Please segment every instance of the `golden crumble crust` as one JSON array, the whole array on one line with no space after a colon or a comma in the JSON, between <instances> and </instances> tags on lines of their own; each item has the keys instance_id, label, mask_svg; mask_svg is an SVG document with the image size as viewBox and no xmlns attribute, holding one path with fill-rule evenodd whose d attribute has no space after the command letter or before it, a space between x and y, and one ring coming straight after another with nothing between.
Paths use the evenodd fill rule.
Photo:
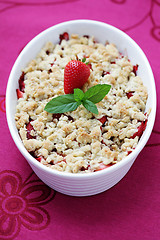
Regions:
<instances>
[{"instance_id":1,"label":"golden crumble crust","mask_svg":"<svg viewBox=\"0 0 160 240\"><path fill-rule=\"evenodd\" d=\"M62 40L60 44L55 44L48 42L41 50L35 59L30 62L27 67L23 69L24 75L25 90L22 98L18 99L15 116L16 126L19 131L20 136L26 149L36 158L41 157L41 163L53 169L60 171L75 173L82 173L93 172L104 168L104 166L115 164L120 161L130 153L137 145L139 137L133 137L140 125L148 120L145 109L148 96L147 90L139 76L136 76L133 65L128 58L120 53L114 44L108 43L105 45L96 42L93 37L80 37L76 34L72 34L68 41ZM57 115L51 114L44 111L45 105L54 97L64 94L63 84L64 80L64 68L69 61L75 59L81 59L85 57L91 65L90 77L83 87L83 92L93 85L106 83L111 85L111 90L101 102L97 103L99 114L97 115L90 113L81 105L75 111ZM31 124L30 134L32 139L28 139L28 123ZM101 122L103 117L107 118L105 122Z\"/></svg>"}]
</instances>

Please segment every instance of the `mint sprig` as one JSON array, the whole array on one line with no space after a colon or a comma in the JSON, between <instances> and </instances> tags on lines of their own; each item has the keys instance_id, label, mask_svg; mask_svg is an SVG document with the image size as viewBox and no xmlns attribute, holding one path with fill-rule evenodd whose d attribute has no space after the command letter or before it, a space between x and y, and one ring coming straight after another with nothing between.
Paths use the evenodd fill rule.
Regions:
<instances>
[{"instance_id":1,"label":"mint sprig","mask_svg":"<svg viewBox=\"0 0 160 240\"><path fill-rule=\"evenodd\" d=\"M54 98L49 102L46 105L44 109L46 111L50 113L63 113L73 111L77 109L79 105L83 104L84 107L89 111L95 114L98 114L98 110L96 105L94 104L100 102L108 93L111 87L111 85L105 84L98 84L88 89L85 93L80 89L78 88L74 89L74 94L68 94L59 96Z\"/></svg>"}]
</instances>

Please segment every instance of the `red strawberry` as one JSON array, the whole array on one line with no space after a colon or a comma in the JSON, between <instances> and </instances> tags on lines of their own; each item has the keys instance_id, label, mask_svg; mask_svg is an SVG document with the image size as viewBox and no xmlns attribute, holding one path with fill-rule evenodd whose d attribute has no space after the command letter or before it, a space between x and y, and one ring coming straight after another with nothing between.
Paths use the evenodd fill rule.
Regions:
<instances>
[{"instance_id":1,"label":"red strawberry","mask_svg":"<svg viewBox=\"0 0 160 240\"><path fill-rule=\"evenodd\" d=\"M92 64L90 63L88 63L87 65L92 71L93 69L92 68Z\"/></svg>"},{"instance_id":2,"label":"red strawberry","mask_svg":"<svg viewBox=\"0 0 160 240\"><path fill-rule=\"evenodd\" d=\"M24 93L18 89L16 89L17 97L18 99L23 97L23 95Z\"/></svg>"},{"instance_id":3,"label":"red strawberry","mask_svg":"<svg viewBox=\"0 0 160 240\"><path fill-rule=\"evenodd\" d=\"M23 71L19 79L19 87L20 91L24 92L25 87L24 78L25 74Z\"/></svg>"},{"instance_id":4,"label":"red strawberry","mask_svg":"<svg viewBox=\"0 0 160 240\"><path fill-rule=\"evenodd\" d=\"M128 151L128 155L132 153L132 151Z\"/></svg>"},{"instance_id":5,"label":"red strawberry","mask_svg":"<svg viewBox=\"0 0 160 240\"><path fill-rule=\"evenodd\" d=\"M100 128L102 132L102 127L104 127L107 120L108 120L106 115L102 117L103 118L98 119L102 124L100 127Z\"/></svg>"},{"instance_id":6,"label":"red strawberry","mask_svg":"<svg viewBox=\"0 0 160 240\"><path fill-rule=\"evenodd\" d=\"M137 64L133 66L133 72L135 75L136 77L137 73L138 67L140 65Z\"/></svg>"},{"instance_id":7,"label":"red strawberry","mask_svg":"<svg viewBox=\"0 0 160 240\"><path fill-rule=\"evenodd\" d=\"M40 162L42 162L40 161L44 159L41 155L40 157L36 157L35 159Z\"/></svg>"},{"instance_id":8,"label":"red strawberry","mask_svg":"<svg viewBox=\"0 0 160 240\"><path fill-rule=\"evenodd\" d=\"M62 40L64 40L68 41L69 39L69 34L66 32L62 33L64 34L60 34L59 38L60 40L59 44L61 44Z\"/></svg>"},{"instance_id":9,"label":"red strawberry","mask_svg":"<svg viewBox=\"0 0 160 240\"><path fill-rule=\"evenodd\" d=\"M29 122L26 127L27 131L27 139L35 139L36 137L37 136L33 136L31 135L31 131L34 130L34 129L30 122Z\"/></svg>"},{"instance_id":10,"label":"red strawberry","mask_svg":"<svg viewBox=\"0 0 160 240\"><path fill-rule=\"evenodd\" d=\"M82 171L89 170L87 169L91 166L89 165L86 167L82 166L80 170Z\"/></svg>"},{"instance_id":11,"label":"red strawberry","mask_svg":"<svg viewBox=\"0 0 160 240\"><path fill-rule=\"evenodd\" d=\"M99 168L96 170L94 171L99 171L110 167L111 166L113 165L111 163L107 165L106 165L102 163L100 163Z\"/></svg>"},{"instance_id":12,"label":"red strawberry","mask_svg":"<svg viewBox=\"0 0 160 240\"><path fill-rule=\"evenodd\" d=\"M137 132L135 132L131 138L134 139L136 136L141 137L143 133L145 130L147 124L147 120L144 121L140 123L142 124L138 127Z\"/></svg>"},{"instance_id":13,"label":"red strawberry","mask_svg":"<svg viewBox=\"0 0 160 240\"><path fill-rule=\"evenodd\" d=\"M104 75L110 74L110 72L104 71L102 73L102 77L106 76Z\"/></svg>"},{"instance_id":14,"label":"red strawberry","mask_svg":"<svg viewBox=\"0 0 160 240\"><path fill-rule=\"evenodd\" d=\"M133 96L134 91L129 91L131 92L127 92L126 94L128 98L128 99Z\"/></svg>"},{"instance_id":15,"label":"red strawberry","mask_svg":"<svg viewBox=\"0 0 160 240\"><path fill-rule=\"evenodd\" d=\"M82 87L87 81L90 75L90 70L88 66L84 63L80 61L76 60L71 60L66 66L64 72L64 91L66 94L70 94L73 93L75 87L76 88L82 88Z\"/></svg>"},{"instance_id":16,"label":"red strawberry","mask_svg":"<svg viewBox=\"0 0 160 240\"><path fill-rule=\"evenodd\" d=\"M107 116L106 115L102 117L103 118L98 119L102 124L103 125L107 120Z\"/></svg>"},{"instance_id":17,"label":"red strawberry","mask_svg":"<svg viewBox=\"0 0 160 240\"><path fill-rule=\"evenodd\" d=\"M59 121L59 117L60 118L62 114L56 113L58 114L53 114L53 119L58 119Z\"/></svg>"}]
</instances>

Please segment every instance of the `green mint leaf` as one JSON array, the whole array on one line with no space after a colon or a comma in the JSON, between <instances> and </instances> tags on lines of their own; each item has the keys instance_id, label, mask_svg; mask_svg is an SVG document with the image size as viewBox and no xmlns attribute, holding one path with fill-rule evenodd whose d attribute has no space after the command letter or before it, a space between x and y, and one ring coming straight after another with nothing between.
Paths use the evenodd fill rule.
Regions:
<instances>
[{"instance_id":1,"label":"green mint leaf","mask_svg":"<svg viewBox=\"0 0 160 240\"><path fill-rule=\"evenodd\" d=\"M92 102L86 99L85 101L84 99L82 103L85 108L89 111L93 113L98 115L98 110L96 105Z\"/></svg>"},{"instance_id":2,"label":"green mint leaf","mask_svg":"<svg viewBox=\"0 0 160 240\"><path fill-rule=\"evenodd\" d=\"M86 60L86 59L85 56L82 60L83 64Z\"/></svg>"},{"instance_id":3,"label":"green mint leaf","mask_svg":"<svg viewBox=\"0 0 160 240\"><path fill-rule=\"evenodd\" d=\"M68 94L59 96L54 98L49 102L46 105L44 109L46 111L50 113L63 113L73 111L77 109L79 105L83 104L84 107L89 111L95 114L98 114L98 110L96 105L94 104L100 102L106 95L109 91L111 87L111 85L105 84L99 84L97 85L92 87L88 89L85 93L80 89L78 88L74 89L74 94Z\"/></svg>"},{"instance_id":4,"label":"green mint leaf","mask_svg":"<svg viewBox=\"0 0 160 240\"><path fill-rule=\"evenodd\" d=\"M75 101L74 96L73 94L67 94L65 95L60 96L53 98L50 102L49 101L46 105L44 109L46 111L50 113L63 113L76 110L81 103L82 102Z\"/></svg>"},{"instance_id":5,"label":"green mint leaf","mask_svg":"<svg viewBox=\"0 0 160 240\"><path fill-rule=\"evenodd\" d=\"M74 99L77 101L81 101L83 99L84 95L84 93L81 89L77 88L75 89L74 90Z\"/></svg>"},{"instance_id":6,"label":"green mint leaf","mask_svg":"<svg viewBox=\"0 0 160 240\"><path fill-rule=\"evenodd\" d=\"M111 87L111 85L105 84L98 84L90 88L86 91L84 95L84 99L86 100L86 99L94 103L97 103L101 101L106 95L109 91Z\"/></svg>"}]
</instances>

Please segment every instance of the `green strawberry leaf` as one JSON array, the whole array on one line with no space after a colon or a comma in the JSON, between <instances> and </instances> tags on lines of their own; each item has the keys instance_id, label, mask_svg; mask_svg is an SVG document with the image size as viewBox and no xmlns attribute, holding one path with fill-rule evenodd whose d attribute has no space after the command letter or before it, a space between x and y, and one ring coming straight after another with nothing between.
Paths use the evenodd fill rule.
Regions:
<instances>
[{"instance_id":1,"label":"green strawberry leaf","mask_svg":"<svg viewBox=\"0 0 160 240\"><path fill-rule=\"evenodd\" d=\"M53 98L50 102L49 101L46 105L44 109L46 111L50 113L62 113L76 110L77 108L81 103L82 102L75 101L74 96L73 94L67 94L65 95L60 96Z\"/></svg>"},{"instance_id":2,"label":"green strawberry leaf","mask_svg":"<svg viewBox=\"0 0 160 240\"><path fill-rule=\"evenodd\" d=\"M96 105L92 102L86 99L85 101L84 99L82 103L85 108L89 111L93 113L98 115L98 110Z\"/></svg>"},{"instance_id":3,"label":"green strawberry leaf","mask_svg":"<svg viewBox=\"0 0 160 240\"><path fill-rule=\"evenodd\" d=\"M74 90L74 99L77 101L82 101L83 97L84 97L84 93L81 89L77 88L75 89Z\"/></svg>"},{"instance_id":4,"label":"green strawberry leaf","mask_svg":"<svg viewBox=\"0 0 160 240\"><path fill-rule=\"evenodd\" d=\"M77 60L80 61L86 64L87 66L89 63L90 62L86 62L86 58L85 56L82 60L80 59Z\"/></svg>"},{"instance_id":5,"label":"green strawberry leaf","mask_svg":"<svg viewBox=\"0 0 160 240\"><path fill-rule=\"evenodd\" d=\"M111 85L105 84L98 84L90 88L86 91L84 95L84 99L88 99L90 101L94 103L97 103L101 101L106 95L109 91L111 87Z\"/></svg>"}]
</instances>

